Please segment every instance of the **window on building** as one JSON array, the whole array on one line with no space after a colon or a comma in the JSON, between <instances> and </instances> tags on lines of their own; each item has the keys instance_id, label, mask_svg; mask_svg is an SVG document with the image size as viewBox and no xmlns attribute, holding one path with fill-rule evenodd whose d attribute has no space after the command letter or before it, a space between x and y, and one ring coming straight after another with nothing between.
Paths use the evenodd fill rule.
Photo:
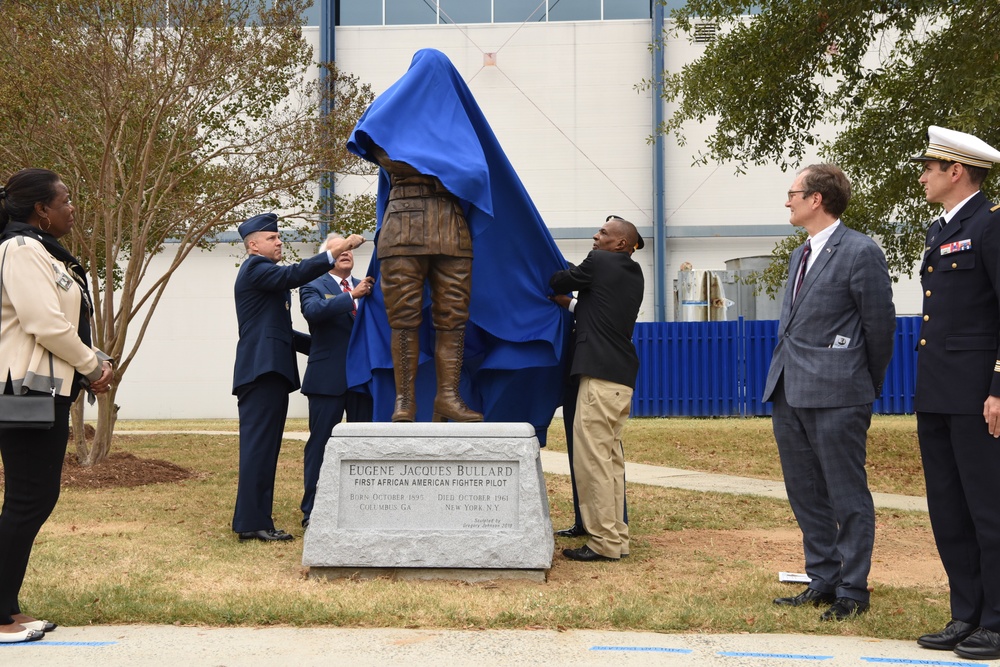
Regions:
<instances>
[{"instance_id":1,"label":"window on building","mask_svg":"<svg viewBox=\"0 0 1000 667\"><path fill-rule=\"evenodd\" d=\"M440 23L447 23L466 24L473 23L490 23L492 0L440 0Z\"/></svg>"},{"instance_id":2,"label":"window on building","mask_svg":"<svg viewBox=\"0 0 1000 667\"><path fill-rule=\"evenodd\" d=\"M321 25L321 7L323 3L323 0L314 1L313 5L305 9L303 13L304 25L309 26L317 26Z\"/></svg>"},{"instance_id":3,"label":"window on building","mask_svg":"<svg viewBox=\"0 0 1000 667\"><path fill-rule=\"evenodd\" d=\"M382 25L383 21L381 0L318 0L322 2L327 2L331 5L336 5L337 14L335 20L337 25Z\"/></svg>"},{"instance_id":4,"label":"window on building","mask_svg":"<svg viewBox=\"0 0 1000 667\"><path fill-rule=\"evenodd\" d=\"M603 18L606 20L627 19L646 19L651 18L651 0L604 0ZM675 2L671 4L685 4L682 2Z\"/></svg>"},{"instance_id":5,"label":"window on building","mask_svg":"<svg viewBox=\"0 0 1000 667\"><path fill-rule=\"evenodd\" d=\"M314 5L305 12L306 25L320 25L320 6L324 4L336 10L336 25L403 25L509 23L594 20L648 19L652 16L651 3L658 0L314 0ZM666 0L666 11L683 6L687 0Z\"/></svg>"},{"instance_id":6,"label":"window on building","mask_svg":"<svg viewBox=\"0 0 1000 667\"><path fill-rule=\"evenodd\" d=\"M494 0L494 23L501 23L508 22L521 23L527 21L546 21L546 9L544 0Z\"/></svg>"},{"instance_id":7,"label":"window on building","mask_svg":"<svg viewBox=\"0 0 1000 667\"><path fill-rule=\"evenodd\" d=\"M412 25L437 24L437 5L436 0L384 0L385 10L385 25Z\"/></svg>"},{"instance_id":8,"label":"window on building","mask_svg":"<svg viewBox=\"0 0 1000 667\"><path fill-rule=\"evenodd\" d=\"M601 20L601 0L549 0L548 21L557 21Z\"/></svg>"}]
</instances>

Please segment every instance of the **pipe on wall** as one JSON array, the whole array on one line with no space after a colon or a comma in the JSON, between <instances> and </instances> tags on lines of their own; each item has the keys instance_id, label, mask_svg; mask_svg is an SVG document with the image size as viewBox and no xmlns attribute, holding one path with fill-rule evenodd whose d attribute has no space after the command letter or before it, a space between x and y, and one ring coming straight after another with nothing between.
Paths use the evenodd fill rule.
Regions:
<instances>
[{"instance_id":1,"label":"pipe on wall","mask_svg":"<svg viewBox=\"0 0 1000 667\"><path fill-rule=\"evenodd\" d=\"M651 53L652 63L652 150L654 271L654 318L656 322L667 322L667 299L672 297L672 289L667 290L667 281L666 240L667 234L665 212L665 139L659 134L659 129L664 120L663 83L665 41L663 36L664 18L664 5L658 0L652 0L651 42L654 46Z\"/></svg>"}]
</instances>

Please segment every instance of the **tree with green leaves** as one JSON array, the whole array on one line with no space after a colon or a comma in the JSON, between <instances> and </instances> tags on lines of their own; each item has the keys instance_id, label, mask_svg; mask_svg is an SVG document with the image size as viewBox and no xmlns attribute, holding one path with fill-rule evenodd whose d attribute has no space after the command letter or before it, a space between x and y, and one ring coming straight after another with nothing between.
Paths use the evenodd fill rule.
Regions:
<instances>
[{"instance_id":1,"label":"tree with green leaves","mask_svg":"<svg viewBox=\"0 0 1000 667\"><path fill-rule=\"evenodd\" d=\"M345 150L346 137L373 96L367 85L327 64L317 78L311 47L302 39L301 16L309 0L75 0L71 1L3 0L0 15L0 175L30 166L51 168L70 188L77 211L75 229L62 241L89 268L95 311L95 344L116 359L115 385L125 376L174 271L194 249L205 247L250 214L277 209L316 237L318 222L346 232L358 232L375 226L372 199L322 201L317 185L334 174L369 171ZM117 413L114 389L99 399L96 435L91 445L83 437L81 404L73 414L78 457L87 465L108 455ZM162 275L148 275L152 259L168 242L176 245L172 261Z\"/></svg>"},{"instance_id":2,"label":"tree with green leaves","mask_svg":"<svg viewBox=\"0 0 1000 667\"><path fill-rule=\"evenodd\" d=\"M695 157L696 162L732 162L740 173L752 165L775 164L784 170L801 167L802 158L812 151L841 166L850 177L854 193L843 222L880 240L893 274L909 274L923 250L924 232L934 213L917 181L919 170L906 162L926 146L926 130L931 124L971 133L996 147L1000 144L1000 35L988 28L1000 18L1000 1L900 0L865 3L852 0L766 0L760 3L737 0L689 0L684 8L670 12L674 23L665 31L664 40L693 36L696 23L718 23L718 38L706 47L703 55L677 72L664 72L663 98L678 105L658 131L673 134L683 143L683 125L690 121L715 124L706 145ZM773 292L784 280L789 252L803 241L794 234L776 245L771 266L760 276L764 287ZM989 178L983 191L990 194Z\"/></svg>"}]
</instances>

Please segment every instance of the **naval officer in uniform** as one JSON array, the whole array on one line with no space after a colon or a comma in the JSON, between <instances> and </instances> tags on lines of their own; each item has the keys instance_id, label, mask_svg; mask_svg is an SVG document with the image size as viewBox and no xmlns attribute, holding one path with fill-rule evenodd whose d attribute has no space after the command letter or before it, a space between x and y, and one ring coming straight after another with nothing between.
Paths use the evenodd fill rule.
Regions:
<instances>
[{"instance_id":1,"label":"naval officer in uniform","mask_svg":"<svg viewBox=\"0 0 1000 667\"><path fill-rule=\"evenodd\" d=\"M238 397L239 427L239 480L232 527L241 541L256 540L269 542L291 540L291 535L275 528L272 516L274 478L287 411L289 393L300 387L295 352L309 353L309 336L292 330L290 289L299 287L328 272L343 251L355 249L365 241L361 236L353 235L315 256L297 264L281 265L282 247L275 214L267 213L252 217L240 225L238 230L249 256L241 266L235 284L235 300L239 331L232 393Z\"/></svg>"},{"instance_id":2,"label":"naval officer in uniform","mask_svg":"<svg viewBox=\"0 0 1000 667\"><path fill-rule=\"evenodd\" d=\"M1000 320L1000 208L989 201L979 189L993 163L1000 162L1000 152L973 135L931 125L927 150L911 159L924 164L920 178L928 202L942 204L944 214L929 227L920 274L923 293L923 318L918 345L915 406L930 517L937 547L949 579L951 620L942 631L919 637L918 644L929 649L950 650L967 659L1000 659L1000 500L995 489L1000 475Z\"/></svg>"}]
</instances>

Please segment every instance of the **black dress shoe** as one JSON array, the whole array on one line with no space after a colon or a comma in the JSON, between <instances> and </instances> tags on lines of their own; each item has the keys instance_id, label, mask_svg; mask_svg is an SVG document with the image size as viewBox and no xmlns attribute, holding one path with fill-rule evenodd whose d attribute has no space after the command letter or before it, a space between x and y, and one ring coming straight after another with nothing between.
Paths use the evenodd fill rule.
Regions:
<instances>
[{"instance_id":1,"label":"black dress shoe","mask_svg":"<svg viewBox=\"0 0 1000 667\"><path fill-rule=\"evenodd\" d=\"M571 560L586 562L611 561L617 561L620 559L604 556L593 551L586 545L577 549L564 549L562 555Z\"/></svg>"},{"instance_id":2,"label":"black dress shoe","mask_svg":"<svg viewBox=\"0 0 1000 667\"><path fill-rule=\"evenodd\" d=\"M587 531L581 526L575 524L569 528L561 530L555 532L555 535L559 537L579 537L588 535Z\"/></svg>"},{"instance_id":3,"label":"black dress shoe","mask_svg":"<svg viewBox=\"0 0 1000 667\"><path fill-rule=\"evenodd\" d=\"M807 588L801 593L793 597L780 597L773 600L773 604L784 606L791 606L796 607L811 604L816 607L822 604L833 604L836 598L834 594L821 592L815 589Z\"/></svg>"},{"instance_id":4,"label":"black dress shoe","mask_svg":"<svg viewBox=\"0 0 1000 667\"><path fill-rule=\"evenodd\" d=\"M256 540L268 542L279 541L285 541L292 540L293 536L281 530L273 529L268 530L248 531L239 533L239 539L241 542L245 541Z\"/></svg>"},{"instance_id":5,"label":"black dress shoe","mask_svg":"<svg viewBox=\"0 0 1000 667\"><path fill-rule=\"evenodd\" d=\"M827 621L840 621L861 615L868 611L869 607L869 603L856 600L844 597L838 597L831 606L821 615L820 620Z\"/></svg>"},{"instance_id":6,"label":"black dress shoe","mask_svg":"<svg viewBox=\"0 0 1000 667\"><path fill-rule=\"evenodd\" d=\"M951 620L942 631L936 633L926 634L917 639L918 645L925 648L937 650L952 650L961 642L971 635L976 630L976 626L959 620Z\"/></svg>"},{"instance_id":7,"label":"black dress shoe","mask_svg":"<svg viewBox=\"0 0 1000 667\"><path fill-rule=\"evenodd\" d=\"M1000 658L1000 633L981 627L954 647L954 652L961 657L969 659L984 660L990 660Z\"/></svg>"}]
</instances>

